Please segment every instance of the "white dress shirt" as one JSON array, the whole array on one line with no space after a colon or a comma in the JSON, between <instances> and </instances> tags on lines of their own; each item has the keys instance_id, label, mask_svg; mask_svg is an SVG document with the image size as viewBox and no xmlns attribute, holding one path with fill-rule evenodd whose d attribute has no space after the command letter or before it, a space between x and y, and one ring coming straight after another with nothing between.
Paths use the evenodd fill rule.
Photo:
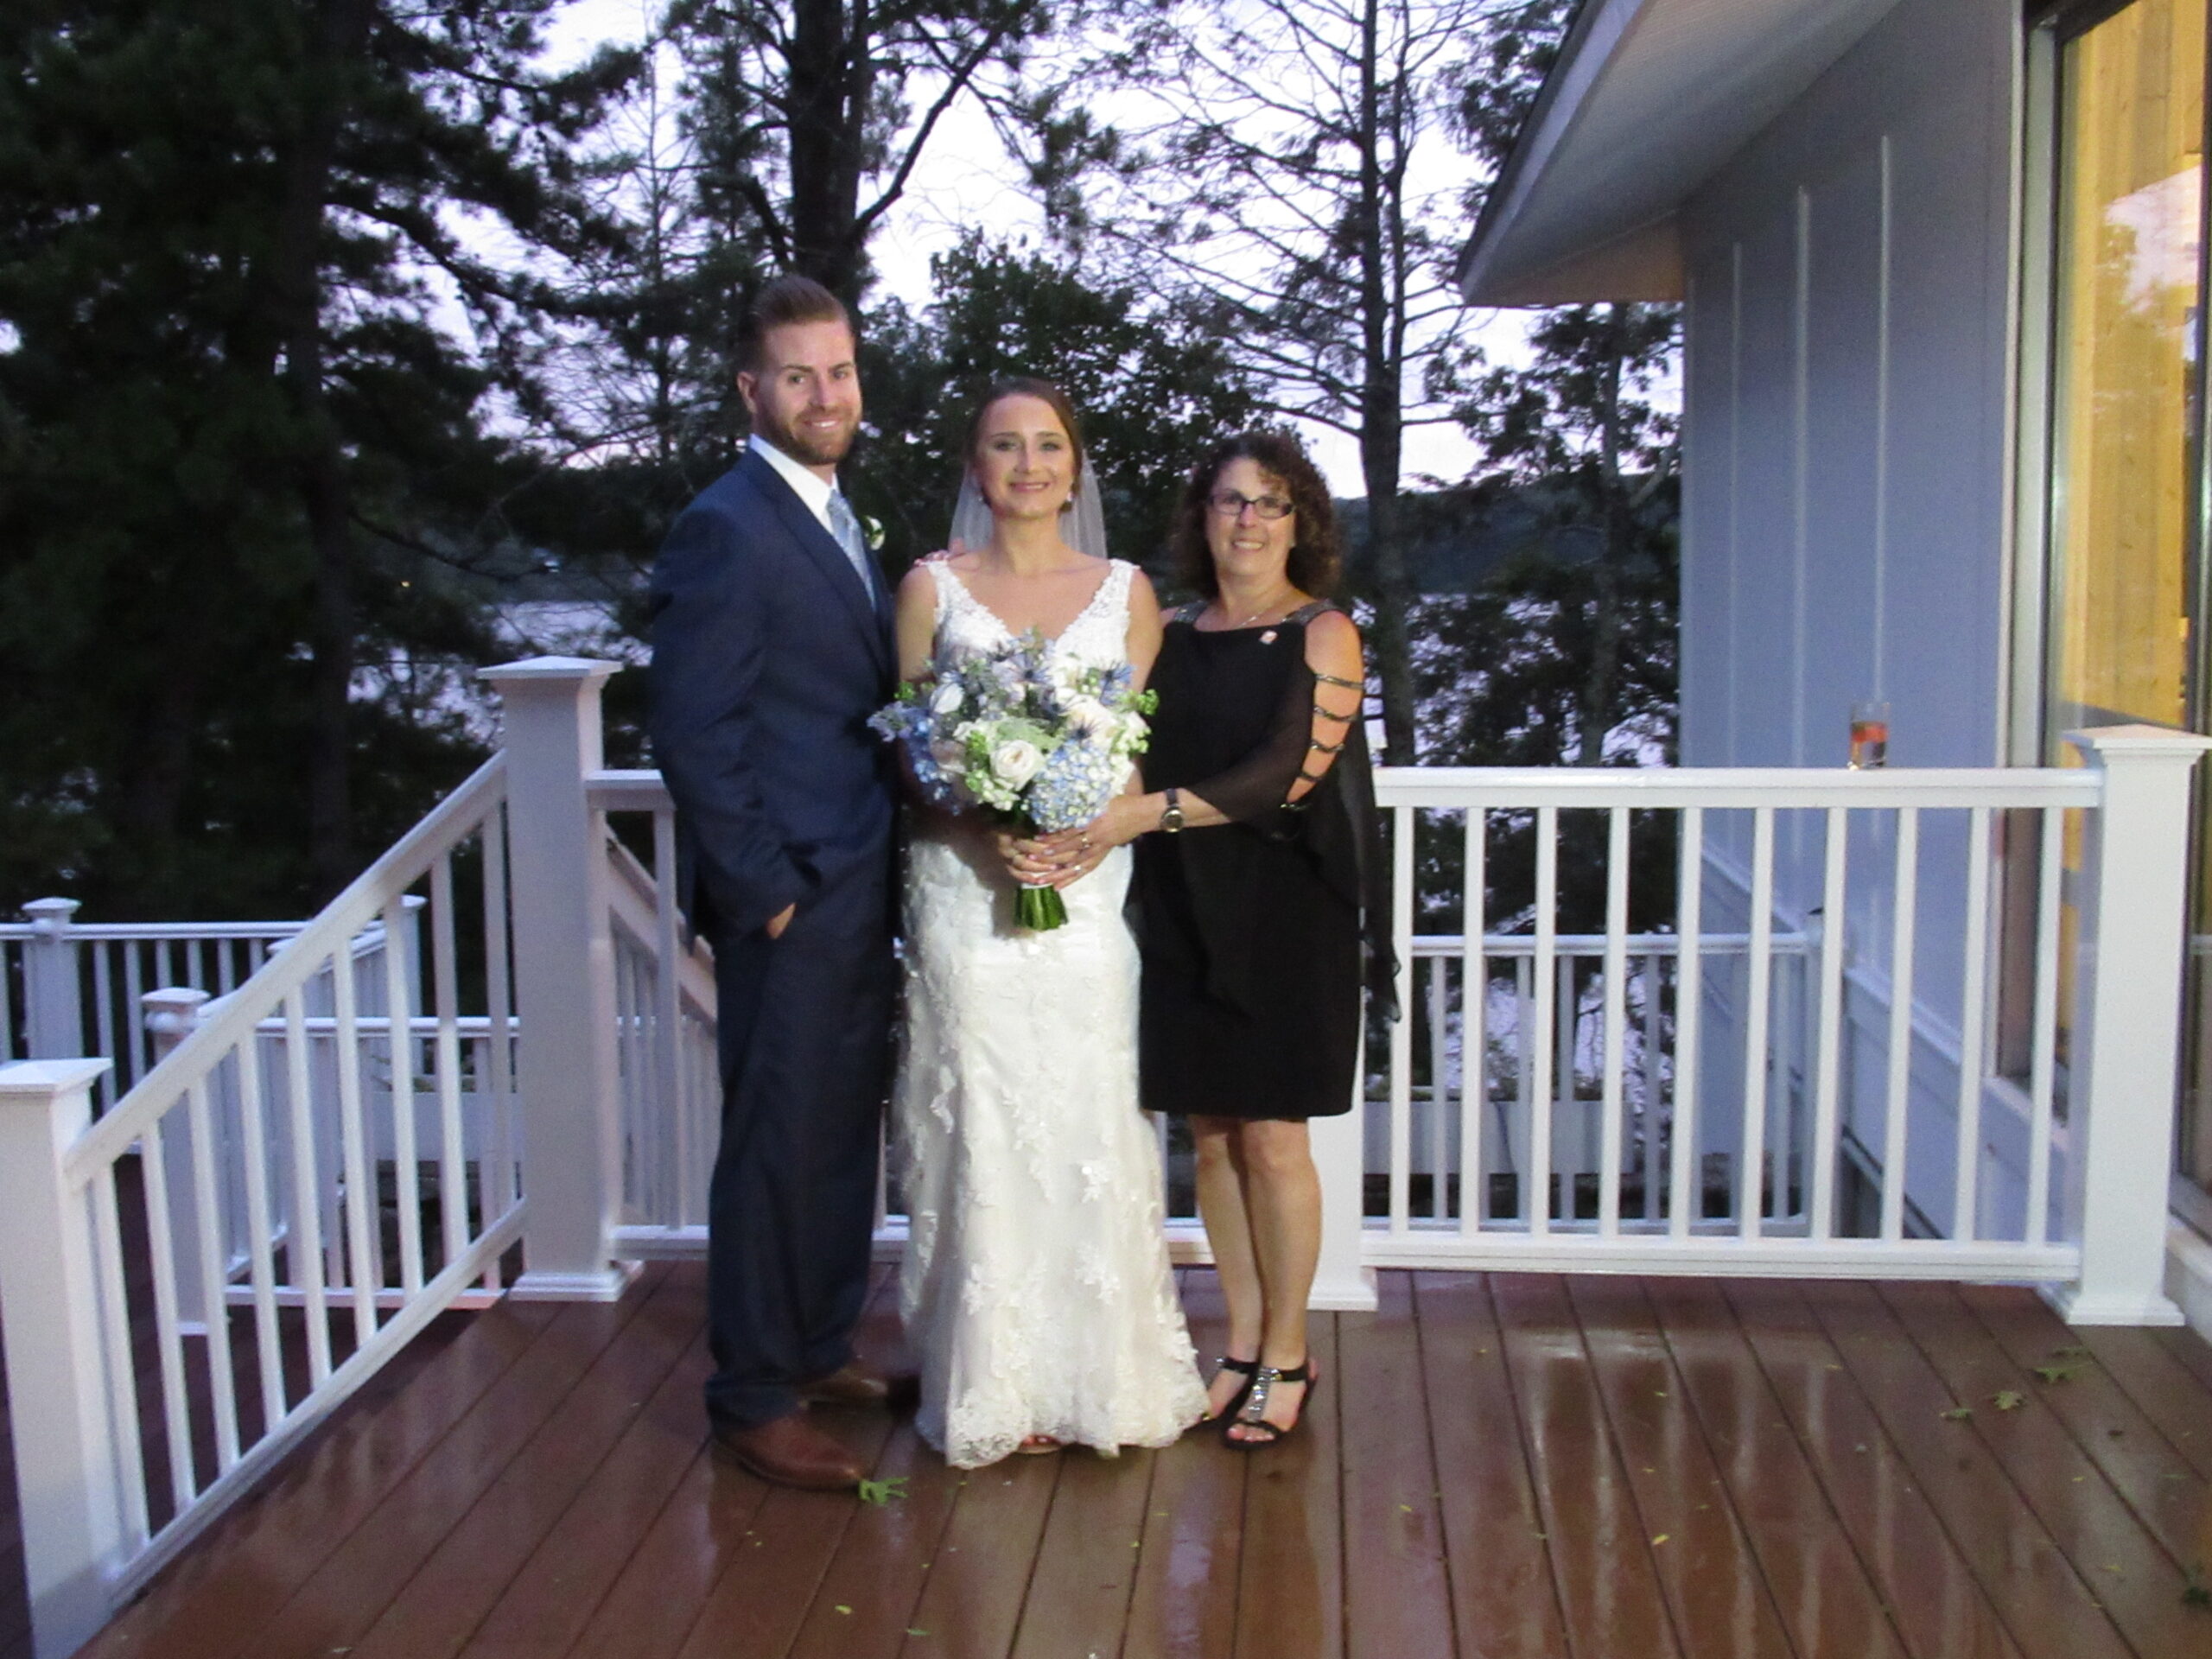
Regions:
<instances>
[{"instance_id":1,"label":"white dress shirt","mask_svg":"<svg viewBox=\"0 0 2212 1659\"><path fill-rule=\"evenodd\" d=\"M825 480L813 470L755 434L750 437L748 447L769 462L835 540L836 533L830 515L830 500L836 487L834 480Z\"/></svg>"}]
</instances>

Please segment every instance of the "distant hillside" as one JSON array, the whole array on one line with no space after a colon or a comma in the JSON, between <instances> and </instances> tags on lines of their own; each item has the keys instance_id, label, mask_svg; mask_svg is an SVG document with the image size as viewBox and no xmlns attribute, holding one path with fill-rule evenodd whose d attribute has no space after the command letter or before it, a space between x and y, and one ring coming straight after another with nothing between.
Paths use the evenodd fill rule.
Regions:
<instances>
[{"instance_id":1,"label":"distant hillside","mask_svg":"<svg viewBox=\"0 0 2212 1659\"><path fill-rule=\"evenodd\" d=\"M1598 553L1595 529L1573 521L1576 509L1561 491L1539 486L1505 488L1484 486L1408 493L1401 498L1400 511L1408 566L1415 592L1431 594L1467 593L1487 584L1501 567L1518 560L1537 560L1565 565L1586 563ZM1365 587L1368 502L1363 498L1336 501L1351 560L1353 588Z\"/></svg>"}]
</instances>

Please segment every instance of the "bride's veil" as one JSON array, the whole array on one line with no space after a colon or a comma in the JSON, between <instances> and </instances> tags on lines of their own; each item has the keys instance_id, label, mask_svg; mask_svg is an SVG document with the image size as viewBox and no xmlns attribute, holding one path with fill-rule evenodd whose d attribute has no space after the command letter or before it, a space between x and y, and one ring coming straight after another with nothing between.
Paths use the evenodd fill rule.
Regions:
<instances>
[{"instance_id":1,"label":"bride's veil","mask_svg":"<svg viewBox=\"0 0 2212 1659\"><path fill-rule=\"evenodd\" d=\"M1080 553L1103 559L1109 556L1103 517L1093 468L1086 464L1060 516L1059 532L1063 542ZM955 551L981 548L990 543L993 528L992 515L970 472L964 471L949 532L948 547Z\"/></svg>"}]
</instances>

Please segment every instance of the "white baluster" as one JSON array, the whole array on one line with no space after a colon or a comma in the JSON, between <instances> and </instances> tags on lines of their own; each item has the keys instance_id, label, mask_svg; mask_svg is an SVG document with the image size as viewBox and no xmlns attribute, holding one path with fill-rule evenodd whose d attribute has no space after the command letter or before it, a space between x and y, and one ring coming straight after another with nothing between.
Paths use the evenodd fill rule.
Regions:
<instances>
[{"instance_id":1,"label":"white baluster","mask_svg":"<svg viewBox=\"0 0 2212 1659\"><path fill-rule=\"evenodd\" d=\"M194 1181L188 1141L181 1123L172 1123L158 1136L163 1175L168 1184L169 1228L165 1246L175 1253L178 1319L183 1333L205 1336L213 1326L221 1301L222 1282L206 1279L198 1243L201 1223L197 1185ZM209 995L203 990L183 987L167 987L145 993L140 1001L142 1027L149 1041L154 1064L164 1058L196 1029Z\"/></svg>"},{"instance_id":2,"label":"white baluster","mask_svg":"<svg viewBox=\"0 0 2212 1659\"><path fill-rule=\"evenodd\" d=\"M1616 806L1609 811L1606 929L1603 974L1601 1118L1599 1158L1599 1231L1608 1236L1618 1233L1624 1141L1630 823L1628 808Z\"/></svg>"},{"instance_id":3,"label":"white baluster","mask_svg":"<svg viewBox=\"0 0 2212 1659\"><path fill-rule=\"evenodd\" d=\"M1389 1228L1393 1236L1403 1236L1408 1228L1411 1151L1412 1031L1419 1014L1417 965L1411 952L1415 825L1414 809L1400 807L1393 812L1393 877L1392 933L1399 955L1401 1017L1390 1028L1389 1040L1389 1119L1388 1184Z\"/></svg>"},{"instance_id":4,"label":"white baluster","mask_svg":"<svg viewBox=\"0 0 2212 1659\"><path fill-rule=\"evenodd\" d=\"M1821 1241L1832 1236L1836 1160L1839 1135L1843 961L1847 940L1847 810L1838 806L1827 810L1822 909L1818 931L1818 1011L1816 1018L1815 1101L1809 1213L1811 1238Z\"/></svg>"},{"instance_id":5,"label":"white baluster","mask_svg":"<svg viewBox=\"0 0 2212 1659\"><path fill-rule=\"evenodd\" d=\"M1901 1239L1908 1179L1907 1163L1911 1065L1914 1024L1912 1015L1917 893L1919 809L1899 808L1894 874L1890 1012L1882 1175L1881 1235L1892 1243Z\"/></svg>"},{"instance_id":6,"label":"white baluster","mask_svg":"<svg viewBox=\"0 0 2212 1659\"><path fill-rule=\"evenodd\" d=\"M1558 808L1544 805L1535 813L1536 867L1535 904L1535 952L1532 969L1534 1008L1521 1040L1531 1063L1529 1096L1531 1116L1524 1176L1524 1212L1531 1236L1548 1235L1554 1142L1554 1036L1557 1026L1557 858ZM1571 1189L1562 1212L1571 1216Z\"/></svg>"},{"instance_id":7,"label":"white baluster","mask_svg":"<svg viewBox=\"0 0 2212 1659\"><path fill-rule=\"evenodd\" d=\"M1702 1207L1696 1153L1698 1137L1700 1015L1702 990L1702 944L1703 809L1693 806L1683 810L1681 830L1678 915L1679 946L1675 1002L1675 1049L1670 1122L1669 1235L1686 1239Z\"/></svg>"},{"instance_id":8,"label":"white baluster","mask_svg":"<svg viewBox=\"0 0 2212 1659\"><path fill-rule=\"evenodd\" d=\"M1460 1234L1470 1237L1479 1231L1487 1210L1487 1185L1483 1160L1484 1118L1488 1099L1486 912L1486 812L1476 805L1466 810L1463 887L1462 1003L1460 1113Z\"/></svg>"}]
</instances>

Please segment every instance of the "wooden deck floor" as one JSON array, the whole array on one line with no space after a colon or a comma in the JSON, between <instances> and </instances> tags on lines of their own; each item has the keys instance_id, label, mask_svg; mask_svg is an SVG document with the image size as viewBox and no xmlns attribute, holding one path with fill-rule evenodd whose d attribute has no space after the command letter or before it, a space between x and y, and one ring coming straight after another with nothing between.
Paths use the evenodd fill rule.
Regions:
<instances>
[{"instance_id":1,"label":"wooden deck floor","mask_svg":"<svg viewBox=\"0 0 2212 1659\"><path fill-rule=\"evenodd\" d=\"M702 1454L702 1274L690 1266L654 1268L618 1307L506 1306L476 1318L397 1386L351 1408L118 1617L86 1659L793 1659L1377 1656L1975 1659L2203 1659L2212 1654L2212 1350L2183 1332L2066 1332L2030 1293L1953 1287L1388 1274L1379 1313L1322 1319L1312 1430L1273 1453L1242 1457L1197 1436L1162 1453L1020 1459L962 1477L880 1414L823 1414L903 1495L884 1505L773 1490ZM1215 1338L1211 1275L1185 1281L1203 1350ZM880 1294L865 1338L881 1355L896 1339Z\"/></svg>"}]
</instances>

